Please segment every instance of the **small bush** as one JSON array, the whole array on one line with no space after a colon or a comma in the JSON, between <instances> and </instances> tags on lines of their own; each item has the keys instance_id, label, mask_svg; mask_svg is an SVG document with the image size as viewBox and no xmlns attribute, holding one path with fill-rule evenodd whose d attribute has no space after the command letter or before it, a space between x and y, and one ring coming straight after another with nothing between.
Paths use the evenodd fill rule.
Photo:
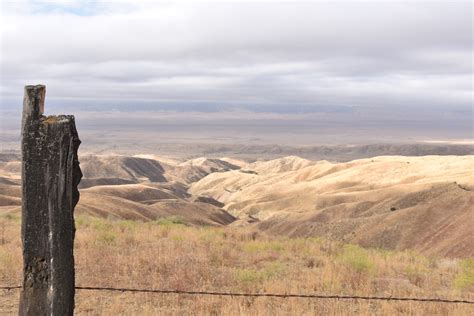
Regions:
<instances>
[{"instance_id":1,"label":"small bush","mask_svg":"<svg viewBox=\"0 0 474 316\"><path fill-rule=\"evenodd\" d=\"M91 227L96 230L101 231L108 231L113 229L113 224L109 221L97 218L92 218L91 221Z\"/></svg>"},{"instance_id":2,"label":"small bush","mask_svg":"<svg viewBox=\"0 0 474 316\"><path fill-rule=\"evenodd\" d=\"M349 267L356 272L361 273L370 273L375 270L375 266L373 262L369 259L368 251L358 246L354 245L345 245L342 249L342 253L340 256L340 260Z\"/></svg>"},{"instance_id":3,"label":"small bush","mask_svg":"<svg viewBox=\"0 0 474 316\"><path fill-rule=\"evenodd\" d=\"M272 262L265 265L261 272L262 272L264 279L270 279L272 278L281 276L285 274L286 270L286 266L280 262Z\"/></svg>"},{"instance_id":4,"label":"small bush","mask_svg":"<svg viewBox=\"0 0 474 316\"><path fill-rule=\"evenodd\" d=\"M184 241L185 240L184 236L178 235L173 235L172 237L172 241L173 240L178 243L180 243Z\"/></svg>"},{"instance_id":5,"label":"small bush","mask_svg":"<svg viewBox=\"0 0 474 316\"><path fill-rule=\"evenodd\" d=\"M410 282L411 283L421 288L427 276L428 271L429 272L426 268L418 266L413 266L411 265L405 268L405 273L407 277Z\"/></svg>"},{"instance_id":6,"label":"small bush","mask_svg":"<svg viewBox=\"0 0 474 316\"><path fill-rule=\"evenodd\" d=\"M81 217L76 216L75 219L75 226L77 229L81 228L85 226L85 218L81 216Z\"/></svg>"},{"instance_id":7,"label":"small bush","mask_svg":"<svg viewBox=\"0 0 474 316\"><path fill-rule=\"evenodd\" d=\"M115 245L116 241L116 236L113 232L109 231L105 231L98 235L97 239L98 243L103 244L108 246Z\"/></svg>"},{"instance_id":8,"label":"small bush","mask_svg":"<svg viewBox=\"0 0 474 316\"><path fill-rule=\"evenodd\" d=\"M117 225L121 232L134 232L137 228L139 224L139 222L130 220L122 220L118 222L118 225Z\"/></svg>"},{"instance_id":9,"label":"small bush","mask_svg":"<svg viewBox=\"0 0 474 316\"><path fill-rule=\"evenodd\" d=\"M273 262L266 265L260 270L256 269L237 269L234 274L234 278L239 282L245 285L250 285L281 276L285 273L286 267L282 263L278 262Z\"/></svg>"},{"instance_id":10,"label":"small bush","mask_svg":"<svg viewBox=\"0 0 474 316\"><path fill-rule=\"evenodd\" d=\"M166 227L175 226L187 226L187 224L184 219L180 216L168 216L170 217L161 218L153 222L155 224L162 226L168 226Z\"/></svg>"},{"instance_id":11,"label":"small bush","mask_svg":"<svg viewBox=\"0 0 474 316\"><path fill-rule=\"evenodd\" d=\"M21 222L21 216L17 214L9 214L11 213L7 214L3 217L6 218L8 220L10 220L14 222L19 223Z\"/></svg>"},{"instance_id":12,"label":"small bush","mask_svg":"<svg viewBox=\"0 0 474 316\"><path fill-rule=\"evenodd\" d=\"M394 251L385 249L376 249L376 253L382 258L385 260L393 260L393 259L396 254Z\"/></svg>"},{"instance_id":13,"label":"small bush","mask_svg":"<svg viewBox=\"0 0 474 316\"><path fill-rule=\"evenodd\" d=\"M234 278L235 278L237 282L242 283L246 285L251 285L262 281L263 277L261 272L257 270L253 269L237 269L234 273Z\"/></svg>"},{"instance_id":14,"label":"small bush","mask_svg":"<svg viewBox=\"0 0 474 316\"><path fill-rule=\"evenodd\" d=\"M1 249L0 250L0 272L2 272L2 273L9 270L11 267L13 263L12 257L10 253L5 250Z\"/></svg>"},{"instance_id":15,"label":"small bush","mask_svg":"<svg viewBox=\"0 0 474 316\"><path fill-rule=\"evenodd\" d=\"M200 237L199 235L200 240L207 242L213 243L217 243L222 244L225 238L226 238L225 233L221 230L213 228L201 228L200 233L201 231Z\"/></svg>"},{"instance_id":16,"label":"small bush","mask_svg":"<svg viewBox=\"0 0 474 316\"><path fill-rule=\"evenodd\" d=\"M463 290L474 289L474 258L469 258L461 261L460 264L461 271L459 272L454 281L454 287L458 289Z\"/></svg>"},{"instance_id":17,"label":"small bush","mask_svg":"<svg viewBox=\"0 0 474 316\"><path fill-rule=\"evenodd\" d=\"M324 261L318 258L314 258L310 257L312 258L306 258L305 261L304 265L309 268L317 268L322 267L325 265Z\"/></svg>"}]
</instances>

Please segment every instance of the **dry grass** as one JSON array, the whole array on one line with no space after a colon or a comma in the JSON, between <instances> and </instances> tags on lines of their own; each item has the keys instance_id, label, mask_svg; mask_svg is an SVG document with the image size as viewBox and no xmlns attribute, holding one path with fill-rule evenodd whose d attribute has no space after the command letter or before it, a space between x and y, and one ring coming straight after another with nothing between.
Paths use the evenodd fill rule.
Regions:
<instances>
[{"instance_id":1,"label":"dry grass","mask_svg":"<svg viewBox=\"0 0 474 316\"><path fill-rule=\"evenodd\" d=\"M200 228L183 226L177 218L146 223L127 221L110 221L80 215L77 219L76 251L77 285L175 289L184 290L208 290L250 292L354 294L363 295L421 296L474 299L472 259L463 261L427 258L412 252L391 252L379 250L368 250L352 245L345 245L316 238L296 239L278 238L247 232L241 228ZM100 315L211 314L246 314L250 315L287 314L299 315L312 314L364 314L391 315L395 314L464 315L472 314L474 310L469 305L407 302L369 302L301 299L212 297L77 291L76 310L78 314ZM18 284L21 277L20 221L18 216L0 217L0 284ZM1 291L0 296L0 314L17 314L18 291Z\"/></svg>"}]
</instances>

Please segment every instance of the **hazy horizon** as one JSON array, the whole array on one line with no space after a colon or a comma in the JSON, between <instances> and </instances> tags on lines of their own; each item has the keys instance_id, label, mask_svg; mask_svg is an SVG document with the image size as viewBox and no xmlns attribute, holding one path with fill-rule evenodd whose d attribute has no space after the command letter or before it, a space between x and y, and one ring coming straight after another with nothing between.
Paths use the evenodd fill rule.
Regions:
<instances>
[{"instance_id":1,"label":"hazy horizon","mask_svg":"<svg viewBox=\"0 0 474 316\"><path fill-rule=\"evenodd\" d=\"M445 3L426 1L412 3L400 1L336 1L275 2L265 1L162 3L151 1L3 1L1 8L1 40L0 141L4 149L18 148L23 89L26 84L46 84L46 114L74 114L82 141L82 150L109 150L115 146L149 152L164 144L214 144L302 146L435 143L472 143L472 3L460 1Z\"/></svg>"}]
</instances>

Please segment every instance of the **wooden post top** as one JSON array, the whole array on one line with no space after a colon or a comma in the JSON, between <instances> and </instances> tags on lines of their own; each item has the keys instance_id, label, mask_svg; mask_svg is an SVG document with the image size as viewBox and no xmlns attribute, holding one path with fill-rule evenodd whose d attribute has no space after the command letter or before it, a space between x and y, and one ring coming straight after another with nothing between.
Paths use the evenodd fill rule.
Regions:
<instances>
[{"instance_id":1,"label":"wooden post top","mask_svg":"<svg viewBox=\"0 0 474 316\"><path fill-rule=\"evenodd\" d=\"M44 108L46 88L45 85L27 85L24 89L23 115L23 127L25 124L25 120L38 120L42 116L44 112Z\"/></svg>"}]
</instances>

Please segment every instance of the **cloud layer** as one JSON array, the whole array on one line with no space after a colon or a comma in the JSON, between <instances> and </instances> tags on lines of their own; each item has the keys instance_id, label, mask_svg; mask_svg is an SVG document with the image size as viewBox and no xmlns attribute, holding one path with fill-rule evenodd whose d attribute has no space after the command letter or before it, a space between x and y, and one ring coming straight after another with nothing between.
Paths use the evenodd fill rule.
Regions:
<instances>
[{"instance_id":1,"label":"cloud layer","mask_svg":"<svg viewBox=\"0 0 474 316\"><path fill-rule=\"evenodd\" d=\"M1 93L3 99L21 97L24 84L46 83L50 98L142 100L227 103L240 104L246 103L266 105L283 104L395 106L400 105L459 106L472 104L472 4L468 2L433 3L423 2L415 4L387 1L383 4L371 2L351 2L277 3L264 2L172 4L158 4L154 2L100 2L81 1L44 3L28 1L3 3L1 20Z\"/></svg>"}]
</instances>

